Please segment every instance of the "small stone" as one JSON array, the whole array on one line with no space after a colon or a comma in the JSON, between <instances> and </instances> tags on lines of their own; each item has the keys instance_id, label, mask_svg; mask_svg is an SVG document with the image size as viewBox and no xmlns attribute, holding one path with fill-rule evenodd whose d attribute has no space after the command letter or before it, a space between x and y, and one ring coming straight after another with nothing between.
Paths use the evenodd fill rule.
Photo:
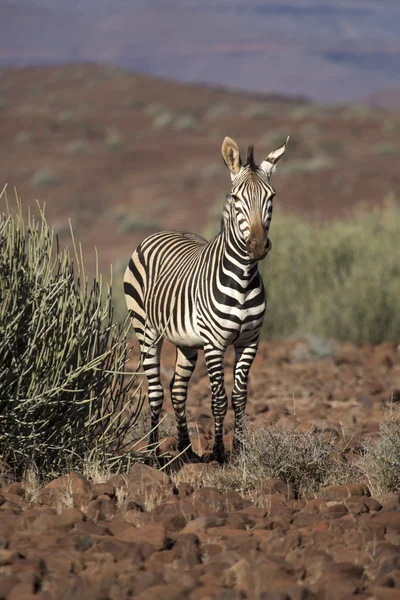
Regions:
<instances>
[{"instance_id":1,"label":"small stone","mask_svg":"<svg viewBox=\"0 0 400 600\"><path fill-rule=\"evenodd\" d=\"M320 489L320 494L322 498L328 501L335 501L344 500L352 496L370 496L369 490L366 484L347 484L349 485L344 485L328 486Z\"/></svg>"},{"instance_id":2,"label":"small stone","mask_svg":"<svg viewBox=\"0 0 400 600\"><path fill-rule=\"evenodd\" d=\"M92 485L91 492L91 500L95 500L96 499L100 496L107 496L111 498L115 498L115 487L109 483L99 483L101 484L96 484Z\"/></svg>"},{"instance_id":3,"label":"small stone","mask_svg":"<svg viewBox=\"0 0 400 600\"><path fill-rule=\"evenodd\" d=\"M92 520L95 524L99 521L109 521L115 517L117 511L114 501L107 497L106 498L93 500L89 503L87 510L87 518Z\"/></svg>"},{"instance_id":4,"label":"small stone","mask_svg":"<svg viewBox=\"0 0 400 600\"><path fill-rule=\"evenodd\" d=\"M68 528L83 520L84 517L82 512L76 508L68 508L58 515L46 514L42 514L34 521L33 521L31 526L34 531L43 531L55 528Z\"/></svg>"},{"instance_id":5,"label":"small stone","mask_svg":"<svg viewBox=\"0 0 400 600\"><path fill-rule=\"evenodd\" d=\"M281 494L287 499L294 499L295 495L291 485L283 482L277 479L270 479L263 479L259 484L259 492L267 495L276 494Z\"/></svg>"}]
</instances>

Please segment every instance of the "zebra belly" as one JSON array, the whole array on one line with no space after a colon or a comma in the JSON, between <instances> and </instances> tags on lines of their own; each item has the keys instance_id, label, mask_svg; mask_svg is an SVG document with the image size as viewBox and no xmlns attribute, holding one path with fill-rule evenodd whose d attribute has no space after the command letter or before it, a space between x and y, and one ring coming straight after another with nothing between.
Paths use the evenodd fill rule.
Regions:
<instances>
[{"instance_id":1,"label":"zebra belly","mask_svg":"<svg viewBox=\"0 0 400 600\"><path fill-rule=\"evenodd\" d=\"M184 347L200 349L204 348L204 340L199 334L192 330L187 331L187 332L167 331L164 332L163 337L173 344L178 347Z\"/></svg>"}]
</instances>

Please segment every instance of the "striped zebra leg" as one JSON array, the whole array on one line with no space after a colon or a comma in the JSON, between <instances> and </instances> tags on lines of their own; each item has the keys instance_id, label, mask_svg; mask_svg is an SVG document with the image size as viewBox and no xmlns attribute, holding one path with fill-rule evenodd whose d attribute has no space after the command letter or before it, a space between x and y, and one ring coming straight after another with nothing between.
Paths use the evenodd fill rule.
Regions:
<instances>
[{"instance_id":1,"label":"striped zebra leg","mask_svg":"<svg viewBox=\"0 0 400 600\"><path fill-rule=\"evenodd\" d=\"M212 457L220 463L224 461L223 425L224 419L227 409L228 403L224 383L224 351L208 345L204 347L205 360L210 381L212 396L211 406L214 419L215 431L214 445L212 455Z\"/></svg>"},{"instance_id":2,"label":"striped zebra leg","mask_svg":"<svg viewBox=\"0 0 400 600\"><path fill-rule=\"evenodd\" d=\"M241 450L243 445L243 434L245 410L247 399L248 377L250 369L256 355L258 345L258 341L250 346L235 348L234 384L232 395L232 406L235 416L235 426L233 446L233 450L237 452Z\"/></svg>"},{"instance_id":3,"label":"striped zebra leg","mask_svg":"<svg viewBox=\"0 0 400 600\"><path fill-rule=\"evenodd\" d=\"M163 404L164 394L160 379L160 356L162 344L162 340L157 342L156 339L152 340L148 340L146 335L146 341L141 343L142 365L148 381L148 393L151 418L151 432L149 438L149 447L150 449L156 445L159 439L158 426L161 409Z\"/></svg>"},{"instance_id":4,"label":"striped zebra leg","mask_svg":"<svg viewBox=\"0 0 400 600\"><path fill-rule=\"evenodd\" d=\"M175 372L170 384L171 397L176 419L178 432L178 447L180 451L186 450L186 457L192 460L199 460L199 458L191 449L190 441L186 418L186 406L187 394L189 382L195 368L198 354L197 350L189 348L181 349L177 348L176 359Z\"/></svg>"}]
</instances>

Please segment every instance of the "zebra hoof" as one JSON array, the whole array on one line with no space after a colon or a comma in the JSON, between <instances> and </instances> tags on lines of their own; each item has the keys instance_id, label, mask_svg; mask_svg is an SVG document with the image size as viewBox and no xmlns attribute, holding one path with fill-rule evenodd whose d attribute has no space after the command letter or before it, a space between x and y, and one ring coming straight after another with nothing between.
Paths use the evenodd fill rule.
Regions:
<instances>
[{"instance_id":1,"label":"zebra hoof","mask_svg":"<svg viewBox=\"0 0 400 600\"><path fill-rule=\"evenodd\" d=\"M188 449L182 454L180 458L186 463L198 463L202 462L202 458L191 449Z\"/></svg>"},{"instance_id":2,"label":"zebra hoof","mask_svg":"<svg viewBox=\"0 0 400 600\"><path fill-rule=\"evenodd\" d=\"M217 451L213 450L211 453L203 454L202 458L203 462L217 462L221 465L225 464L227 461L227 456L223 449L222 451Z\"/></svg>"}]
</instances>

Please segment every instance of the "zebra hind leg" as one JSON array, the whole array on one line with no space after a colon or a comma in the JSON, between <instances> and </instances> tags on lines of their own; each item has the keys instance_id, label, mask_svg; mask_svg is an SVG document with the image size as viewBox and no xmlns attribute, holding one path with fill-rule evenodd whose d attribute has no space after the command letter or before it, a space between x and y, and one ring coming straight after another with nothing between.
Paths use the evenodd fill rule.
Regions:
<instances>
[{"instance_id":1,"label":"zebra hind leg","mask_svg":"<svg viewBox=\"0 0 400 600\"><path fill-rule=\"evenodd\" d=\"M211 457L213 460L217 460L220 464L224 462L225 458L224 453L223 430L223 424L227 409L228 404L224 381L224 351L208 345L204 347L205 359L211 386L212 398L211 404L214 421L215 430L214 445Z\"/></svg>"},{"instance_id":2,"label":"zebra hind leg","mask_svg":"<svg viewBox=\"0 0 400 600\"><path fill-rule=\"evenodd\" d=\"M146 334L146 340L141 343L142 365L148 381L148 392L151 420L151 432L149 438L149 442L148 446L150 450L157 446L159 439L159 433L158 428L159 418L163 403L164 398L164 394L160 379L160 357L162 344L162 340L157 340L156 336L152 339L148 339L150 335Z\"/></svg>"},{"instance_id":3,"label":"zebra hind leg","mask_svg":"<svg viewBox=\"0 0 400 600\"><path fill-rule=\"evenodd\" d=\"M245 347L235 347L235 354L234 379L234 385L232 395L232 405L235 417L235 425L233 445L234 452L240 452L243 447L243 435L245 412L247 397L248 380L249 372L257 351L258 342Z\"/></svg>"},{"instance_id":4,"label":"zebra hind leg","mask_svg":"<svg viewBox=\"0 0 400 600\"><path fill-rule=\"evenodd\" d=\"M181 349L177 348L176 357L175 372L170 384L171 397L176 419L178 434L178 448L180 452L185 451L185 458L190 462L199 462L200 458L192 449L186 419L186 402L189 382L195 368L198 354L197 350L189 348Z\"/></svg>"}]
</instances>

